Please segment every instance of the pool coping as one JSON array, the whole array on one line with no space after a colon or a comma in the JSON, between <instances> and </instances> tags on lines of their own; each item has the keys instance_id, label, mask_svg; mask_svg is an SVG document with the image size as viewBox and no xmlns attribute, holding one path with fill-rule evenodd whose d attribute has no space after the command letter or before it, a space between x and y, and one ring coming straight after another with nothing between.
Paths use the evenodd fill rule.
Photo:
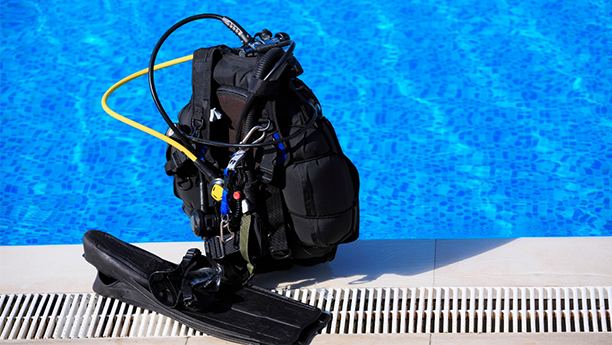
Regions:
<instances>
[{"instance_id":1,"label":"pool coping","mask_svg":"<svg viewBox=\"0 0 612 345\"><path fill-rule=\"evenodd\" d=\"M361 240L340 246L335 260L330 263L311 267L295 267L290 270L262 274L253 281L256 285L271 289L322 288L419 287L507 287L612 286L612 237L569 237L563 238L470 239L434 240ZM25 293L89 293L96 273L94 268L82 259L82 245L50 245L46 246L2 246L0 252L0 294ZM526 343L539 339L537 344L580 343L604 344L612 342L612 334L583 333L579 334L557 333L547 334L401 334L379 335L318 335L312 344L371 343L373 338L386 343L419 344L431 344L492 343ZM136 245L171 261L178 261L189 247L202 248L202 242L179 242L175 243L142 243ZM182 344L218 343L210 337L172 337ZM137 338L89 339L89 343L113 344L138 343ZM62 343L59 339L53 343Z\"/></svg>"},{"instance_id":2,"label":"pool coping","mask_svg":"<svg viewBox=\"0 0 612 345\"><path fill-rule=\"evenodd\" d=\"M263 274L255 277L254 284L268 289L396 287L452 287L601 286L612 285L612 237L568 237L562 238L468 239L436 240L359 240L339 247L335 260L330 263L308 267L295 266L290 270ZM82 245L47 245L43 246L0 246L0 276L5 277L0 283L0 294L19 293L90 293L96 270L82 258ZM136 245L173 262L179 261L188 248L202 248L202 242L176 242L172 243L137 243Z\"/></svg>"}]
</instances>

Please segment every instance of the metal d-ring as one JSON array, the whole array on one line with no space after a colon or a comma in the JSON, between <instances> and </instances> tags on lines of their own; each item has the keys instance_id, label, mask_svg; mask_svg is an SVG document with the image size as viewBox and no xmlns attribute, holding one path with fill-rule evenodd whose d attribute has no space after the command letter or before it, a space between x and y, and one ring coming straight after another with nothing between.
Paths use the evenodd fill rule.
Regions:
<instances>
[{"instance_id":1,"label":"metal d-ring","mask_svg":"<svg viewBox=\"0 0 612 345\"><path fill-rule=\"evenodd\" d=\"M267 119L267 124L265 128L262 126L256 126L251 129L240 143L241 144L245 144L255 132L256 131L262 131L263 133L261 137L254 141L253 142L252 144L258 143L262 141L265 137L266 133L266 131L270 129L271 125L271 121Z\"/></svg>"},{"instance_id":2,"label":"metal d-ring","mask_svg":"<svg viewBox=\"0 0 612 345\"><path fill-rule=\"evenodd\" d=\"M235 233L230 230L229 225L229 220L228 222L227 217L226 215L224 220L223 218L220 223L220 239L222 243L228 242L234 238L235 237ZM224 233L223 229L226 228L227 228L228 233L232 234L231 235L226 241L224 238Z\"/></svg>"}]
</instances>

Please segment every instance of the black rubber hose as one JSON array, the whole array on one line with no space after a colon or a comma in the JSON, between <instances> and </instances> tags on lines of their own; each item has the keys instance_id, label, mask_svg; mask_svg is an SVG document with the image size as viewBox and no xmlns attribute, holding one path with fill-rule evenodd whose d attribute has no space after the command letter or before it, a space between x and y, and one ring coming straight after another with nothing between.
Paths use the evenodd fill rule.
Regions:
<instances>
[{"instance_id":1,"label":"black rubber hose","mask_svg":"<svg viewBox=\"0 0 612 345\"><path fill-rule=\"evenodd\" d=\"M168 125L176 135L185 148L195 155L196 153L191 141L186 138L184 134L180 131L168 115L162 105L157 94L154 81L154 68L157 55L162 45L165 41L175 30L188 23L196 20L205 19L214 19L222 21L229 29L237 35L243 44L251 43L254 39L237 23L230 18L214 14L199 14L182 20L171 27L164 34L158 41L152 52L151 57L149 62L148 77L150 91L154 102L160 113ZM208 177L209 181L219 176L216 170L206 163L197 159L194 163L198 170Z\"/></svg>"},{"instance_id":2,"label":"black rubber hose","mask_svg":"<svg viewBox=\"0 0 612 345\"><path fill-rule=\"evenodd\" d=\"M176 126L172 120L170 119L162 105L157 94L154 81L154 68L157 55L162 45L171 34L180 27L190 22L201 19L213 19L222 20L222 16L214 14L200 14L182 20L167 30L164 34L158 41L151 55L149 66L148 78L150 91L155 104L165 121L185 147L193 153L195 154L195 151L191 143Z\"/></svg>"},{"instance_id":3,"label":"black rubber hose","mask_svg":"<svg viewBox=\"0 0 612 345\"><path fill-rule=\"evenodd\" d=\"M283 56L285 52L282 48L275 47L269 50L261 59L257 65L253 73L253 77L257 79L263 79L272 69L275 65ZM245 137L255 125L256 119L262 103L260 99L254 99L254 101L250 108L246 117L243 133ZM248 198L253 196L255 187L257 186L251 182L256 181L252 162L253 160L253 154L251 150L245 158L248 167L246 171L247 180L251 188L244 188Z\"/></svg>"},{"instance_id":4,"label":"black rubber hose","mask_svg":"<svg viewBox=\"0 0 612 345\"><path fill-rule=\"evenodd\" d=\"M297 132L289 136L273 142L264 142L256 144L244 144L216 142L186 135L180 131L169 117L162 106L156 91L154 80L154 72L155 60L159 50L166 39L176 30L180 27L190 22L201 19L216 19L221 21L237 35L243 44L254 41L253 39L239 24L229 18L214 14L200 14L185 19L176 24L167 31L159 40L152 53L149 65L149 85L152 96L157 108L167 124L177 136L180 142L195 155L195 151L187 138L194 142L211 146L233 148L245 148L262 147L277 144L288 141L302 134L312 127L317 119L316 112L306 126ZM288 49L264 79L265 80L290 57L295 47L295 42L292 41ZM254 99L252 96L248 98L239 122L240 125ZM202 171L204 164L196 164L199 170L208 175L208 172ZM240 142L240 136L237 136L237 142ZM237 127L239 132L242 127Z\"/></svg>"},{"instance_id":5,"label":"black rubber hose","mask_svg":"<svg viewBox=\"0 0 612 345\"><path fill-rule=\"evenodd\" d=\"M284 52L283 48L276 47L271 49L263 56L258 64L255 69L254 73L254 77L262 80L271 69L278 60L283 56Z\"/></svg>"},{"instance_id":6,"label":"black rubber hose","mask_svg":"<svg viewBox=\"0 0 612 345\"><path fill-rule=\"evenodd\" d=\"M276 47L269 50L261 59L255 68L253 76L258 79L263 79L275 65L277 61L281 59L285 52L282 48ZM243 119L239 120L238 130L236 141L239 142L242 134L247 135L254 126L256 121L256 114L258 110L260 103L256 99L250 107L244 121L244 131L242 131L240 124Z\"/></svg>"},{"instance_id":7,"label":"black rubber hose","mask_svg":"<svg viewBox=\"0 0 612 345\"><path fill-rule=\"evenodd\" d=\"M229 29L237 35L243 44L246 44L253 41L253 38L237 23L230 18L214 14L199 14L184 19L174 25L164 33L164 34L158 41L151 55L149 66L148 78L150 91L155 104L165 121L185 147L193 153L195 154L195 151L190 142L176 126L172 120L170 119L162 105L157 94L154 81L154 68L157 55L162 45L165 41L175 30L188 23L196 20L205 19L214 19L222 21Z\"/></svg>"}]
</instances>

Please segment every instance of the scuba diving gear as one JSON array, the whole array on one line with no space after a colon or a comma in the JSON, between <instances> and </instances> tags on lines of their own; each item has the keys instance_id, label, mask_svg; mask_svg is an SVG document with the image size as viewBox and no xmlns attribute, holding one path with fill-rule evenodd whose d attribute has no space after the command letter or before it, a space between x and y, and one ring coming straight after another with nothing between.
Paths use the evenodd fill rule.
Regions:
<instances>
[{"instance_id":1,"label":"scuba diving gear","mask_svg":"<svg viewBox=\"0 0 612 345\"><path fill-rule=\"evenodd\" d=\"M174 194L183 201L183 209L190 218L193 232L204 239L206 255L218 261L224 268L227 279L244 280L251 273L291 267L293 263L308 265L332 261L339 244L354 241L358 236L359 208L358 200L359 180L357 169L342 152L336 135L329 121L321 115L321 107L313 92L297 77L304 71L293 54L295 44L285 32L273 36L265 29L240 48L230 48L224 45L195 50L193 58L191 101L179 112L177 125L168 119L173 139L180 141L187 140L202 164L220 172L215 177L204 173L174 147L169 146L167 152L166 174L174 177ZM152 54L150 68L155 65L155 57L163 41L178 27L180 22L163 35ZM149 73L151 93L156 98L153 73ZM155 100L162 116L166 116L160 101Z\"/></svg>"},{"instance_id":2,"label":"scuba diving gear","mask_svg":"<svg viewBox=\"0 0 612 345\"><path fill-rule=\"evenodd\" d=\"M213 180L223 179L223 183L214 183L196 169L186 157L170 145L166 154L166 173L174 177L174 194L183 201L183 209L190 218L193 232L204 239L206 255L220 262L227 271L237 274L225 278L241 280L250 273L290 267L293 263L308 265L332 261L339 244L354 241L358 236L359 208L359 176L354 166L343 153L332 126L321 114L321 106L312 91L297 77L304 71L293 54L295 43L284 33L277 34L273 40L270 32L263 32L254 36L261 38L237 48L222 46L198 49L193 56L192 87L193 94L190 102L180 112L177 127L191 143L203 163L220 170ZM203 217L215 217L214 221L202 222ZM154 65L155 50L150 64ZM199 186L209 186L204 192Z\"/></svg>"},{"instance_id":3,"label":"scuba diving gear","mask_svg":"<svg viewBox=\"0 0 612 345\"><path fill-rule=\"evenodd\" d=\"M196 20L205 19L214 19L221 20L231 31L237 35L244 45L238 49L238 53L241 57L247 55L249 50L256 51L266 52L274 47L289 45L289 47L277 63L272 68L265 77L261 76L258 78L265 80L283 64L291 55L295 47L295 43L289 40L289 36L285 33L279 33L275 35L275 40L268 40L268 42L254 42L254 39L237 23L229 18L214 14L202 14L189 17L179 22L166 31L159 40L152 52L149 64L148 73L149 86L153 100L160 113L172 131L193 154L193 150L190 146L183 133L179 130L168 116L159 99L156 89L154 79L154 71L162 67L156 67L155 62L158 53L162 45L165 41L175 30L188 23ZM271 144L235 144L223 142L208 141L202 138L197 139L191 136L191 140L196 139L203 143L213 146L226 147L257 147ZM294 133L292 137L302 134L312 125L312 123L307 126L297 133ZM246 105L242 110L248 110L253 99L249 98ZM265 62L259 68L265 68ZM105 106L105 97L103 97L103 106ZM290 139L285 137L281 142ZM197 166L199 164L192 159Z\"/></svg>"},{"instance_id":4,"label":"scuba diving gear","mask_svg":"<svg viewBox=\"0 0 612 345\"><path fill-rule=\"evenodd\" d=\"M253 286L233 286L219 281L221 267L212 260L204 256L196 249L190 249L179 265L164 260L144 250L124 242L106 233L91 229L83 236L84 258L99 271L92 288L98 294L162 314L180 322L191 328L222 339L245 344L306 344L330 321L330 316L319 309L266 290Z\"/></svg>"},{"instance_id":5,"label":"scuba diving gear","mask_svg":"<svg viewBox=\"0 0 612 345\"><path fill-rule=\"evenodd\" d=\"M205 255L223 266L224 278L243 283L253 273L291 267L293 263L308 265L332 261L339 244L354 241L359 236L359 176L356 168L343 153L331 123L322 116L321 106L312 91L297 77L304 71L293 54L296 44L287 33L273 34L265 29L253 36L231 19L213 14L202 14L184 19L170 28L160 39L153 51L148 68L120 81L108 90L102 98L102 105L110 115L167 142L165 171L174 179L174 194L183 201L183 209L190 218L193 234L204 239ZM155 60L164 41L182 25L200 19L219 19L240 38L242 46L234 49L223 45L195 50L194 55L156 65ZM113 112L106 104L108 98L120 85L148 73L151 96L169 128L165 136ZM191 101L181 110L176 123L168 117L155 90L154 70L193 59Z\"/></svg>"}]
</instances>

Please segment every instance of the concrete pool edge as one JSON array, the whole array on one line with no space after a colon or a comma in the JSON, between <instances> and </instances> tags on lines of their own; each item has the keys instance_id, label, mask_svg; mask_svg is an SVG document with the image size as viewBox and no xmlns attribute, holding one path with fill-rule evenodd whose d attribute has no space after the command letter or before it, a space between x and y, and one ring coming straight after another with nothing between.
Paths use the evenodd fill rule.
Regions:
<instances>
[{"instance_id":1,"label":"concrete pool edge","mask_svg":"<svg viewBox=\"0 0 612 345\"><path fill-rule=\"evenodd\" d=\"M561 238L472 239L442 240L361 240L340 246L335 260L327 264L310 267L295 267L287 271L273 272L256 277L254 284L267 288L291 289L300 288L342 288L385 287L492 286L601 286L612 285L612 237L569 237ZM0 284L0 294L21 293L81 293L92 292L91 286L97 271L82 258L82 245L51 245L47 246L2 246L0 253L0 273L3 278ZM174 243L143 243L137 245L171 261L178 262L188 248L202 247L202 242L178 242Z\"/></svg>"},{"instance_id":2,"label":"concrete pool edge","mask_svg":"<svg viewBox=\"0 0 612 345\"><path fill-rule=\"evenodd\" d=\"M612 250L612 237L580 237L576 238L533 238L466 240L363 240L341 246L335 260L328 264L311 267L296 267L288 271L265 274L257 277L256 284L268 288L321 288L417 287L532 286L612 286ZM3 278L0 284L0 294L55 293L90 293L96 270L82 259L82 245L62 245L58 246L36 246L2 247L0 251L0 272ZM502 333L422 334L323 334L316 336L312 344L369 344L374 343L420 345L471 344L608 344L612 342L612 333ZM217 338L197 336L191 337L14 340L4 341L17 344L51 342L57 344L87 343L94 344L230 344ZM177 243L146 243L137 245L171 261L178 261L189 247L201 247L201 242Z\"/></svg>"}]
</instances>

